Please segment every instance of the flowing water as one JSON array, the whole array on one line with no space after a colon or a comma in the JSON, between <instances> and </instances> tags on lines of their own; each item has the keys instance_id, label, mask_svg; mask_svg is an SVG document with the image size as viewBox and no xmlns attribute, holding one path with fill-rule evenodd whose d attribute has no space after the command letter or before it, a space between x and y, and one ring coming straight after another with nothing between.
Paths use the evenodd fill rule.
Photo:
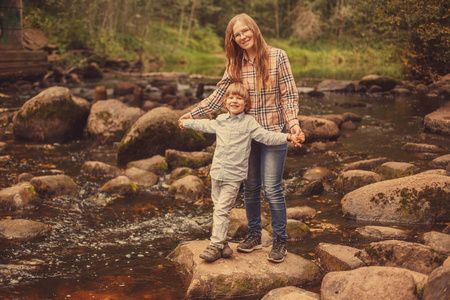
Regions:
<instances>
[{"instance_id":1,"label":"flowing water","mask_svg":"<svg viewBox=\"0 0 450 300\"><path fill-rule=\"evenodd\" d=\"M183 202L167 195L165 187L161 185L143 190L138 196L117 198L99 193L99 189L106 180L99 180L87 177L80 173L81 166L87 161L96 160L115 165L117 145L103 146L86 138L66 144L45 145L15 140L11 132L5 131L0 140L8 143L8 149L1 155L11 155L11 160L1 161L0 189L14 184L18 175L27 172L36 176L63 173L71 176L80 187L78 197L57 199L45 202L31 211L0 212L0 219L29 219L52 225L51 235L33 241L0 240L0 299L183 299L187 288L167 256L180 242L196 239L207 239L209 234L206 226L210 221L212 206L208 201L192 204ZM428 162L400 149L406 142L430 143L450 148L448 137L424 133L423 117L444 104L442 99L412 96L399 98L389 97L371 97L356 95L327 94L324 98L312 98L302 95L300 100L301 114L311 116L352 112L364 118L356 131L343 132L337 141L327 144L327 150L319 151L308 145L308 151L293 151L289 153L284 174L288 207L308 205L318 211L318 217L308 223L314 234L304 241L288 242L289 251L314 261L314 248L321 242L337 243L362 248L367 242L355 235L355 229L363 224L342 218L339 202L341 197L334 192L332 183L344 165L357 160L382 157L401 162L413 162L422 169L426 169ZM326 180L324 193L319 196L308 197L296 195L295 191L305 171L314 166L326 167L333 172L333 176ZM413 240L421 233L432 228L410 226L401 228L411 231ZM235 207L243 208L243 198L241 193ZM264 202L264 211L268 213L268 205Z\"/></svg>"}]
</instances>

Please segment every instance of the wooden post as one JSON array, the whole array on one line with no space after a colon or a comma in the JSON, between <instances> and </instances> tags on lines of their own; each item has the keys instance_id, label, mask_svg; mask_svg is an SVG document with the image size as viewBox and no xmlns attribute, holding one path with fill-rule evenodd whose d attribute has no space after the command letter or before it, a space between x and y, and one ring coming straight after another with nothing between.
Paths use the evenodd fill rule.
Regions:
<instances>
[{"instance_id":1,"label":"wooden post","mask_svg":"<svg viewBox=\"0 0 450 300\"><path fill-rule=\"evenodd\" d=\"M14 79L18 77L29 77L40 76L46 74L48 67L48 56L46 52L42 51L24 51L22 41L23 37L22 14L22 0L0 0L0 79Z\"/></svg>"},{"instance_id":2,"label":"wooden post","mask_svg":"<svg viewBox=\"0 0 450 300\"><path fill-rule=\"evenodd\" d=\"M0 50L22 50L22 37L23 33L22 22L22 0L0 0Z\"/></svg>"}]
</instances>

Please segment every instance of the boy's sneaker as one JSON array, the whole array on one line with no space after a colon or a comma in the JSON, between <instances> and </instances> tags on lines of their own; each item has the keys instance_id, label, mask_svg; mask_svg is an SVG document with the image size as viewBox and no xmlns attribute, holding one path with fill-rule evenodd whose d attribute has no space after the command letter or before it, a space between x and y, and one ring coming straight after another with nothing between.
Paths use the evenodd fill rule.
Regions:
<instances>
[{"instance_id":1,"label":"boy's sneaker","mask_svg":"<svg viewBox=\"0 0 450 300\"><path fill-rule=\"evenodd\" d=\"M224 258L230 257L233 253L233 251L229 246L227 242L224 243L224 247L221 251L221 256Z\"/></svg>"},{"instance_id":2,"label":"boy's sneaker","mask_svg":"<svg viewBox=\"0 0 450 300\"><path fill-rule=\"evenodd\" d=\"M204 251L204 252L198 256L208 262L213 262L222 257L222 249L216 247L211 245L208 245Z\"/></svg>"},{"instance_id":3,"label":"boy's sneaker","mask_svg":"<svg viewBox=\"0 0 450 300\"><path fill-rule=\"evenodd\" d=\"M287 245L286 241L283 241L278 238L273 241L273 244L271 252L269 253L268 260L274 262L278 263L282 262L287 254Z\"/></svg>"},{"instance_id":4,"label":"boy's sneaker","mask_svg":"<svg viewBox=\"0 0 450 300\"><path fill-rule=\"evenodd\" d=\"M237 250L240 252L246 252L248 253L254 251L252 250L257 250L262 249L261 236L262 235L254 235L250 233L245 237L245 238L243 242L242 242L237 246Z\"/></svg>"}]
</instances>

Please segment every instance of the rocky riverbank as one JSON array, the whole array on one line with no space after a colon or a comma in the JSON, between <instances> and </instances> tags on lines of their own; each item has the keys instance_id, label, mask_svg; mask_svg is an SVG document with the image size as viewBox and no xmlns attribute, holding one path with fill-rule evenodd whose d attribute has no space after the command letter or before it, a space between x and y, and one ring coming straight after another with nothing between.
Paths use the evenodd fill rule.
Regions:
<instances>
[{"instance_id":1,"label":"rocky riverbank","mask_svg":"<svg viewBox=\"0 0 450 300\"><path fill-rule=\"evenodd\" d=\"M421 163L392 161L382 156L343 164L332 170L317 166L311 167L295 184L297 194L318 195L324 192L324 180L333 182L331 188L342 197L340 209L348 219L381 225L359 227L357 233L372 240L364 249L323 242L316 247L314 261L289 252L285 263L274 265L266 260L268 248L249 254L236 253L231 257L209 265L197 258L207 241L189 241L178 246L169 257L184 275L188 288L186 297L229 298L238 297L276 299L300 294L313 299L349 299L350 295L357 298L386 299L437 299L448 290L450 242L449 229L439 232L431 231L424 234L415 242L407 241L410 233L394 228L398 225L443 224L450 222L450 150L438 145L405 142L401 150L407 153L416 153ZM162 186L170 197L200 205L207 202L210 186L207 174L214 149L214 137L189 130L181 131L177 126L177 119L198 100L189 85L167 83L171 80L148 83L148 79L141 84L122 82L109 89L101 85L83 94L92 96L81 98L66 87L54 86L46 88L19 107L4 107L1 116L3 130L12 132L15 138L40 143L63 143L84 137L100 144L117 144L117 164L108 164L103 161L86 161L81 168L82 173L103 182L95 196L90 198L92 205L102 207L156 185ZM23 173L18 175L15 182L0 191L0 211L31 210L55 198L71 198L80 195L79 182L65 174L39 176ZM290 153L300 156L319 144L330 145L344 132L357 130L362 117L349 111L345 113L316 116L298 116L308 141L302 149L290 148ZM317 97L328 91L368 93L374 95L398 95L404 85L386 78L373 76L361 80L358 84L347 82L323 82L311 91L301 91ZM50 224L17 218L0 220L0 235L6 239L39 243L39 239L52 233ZM288 234L291 242L309 239L312 229L305 222L316 218L317 212L309 207L288 207ZM448 104L424 118L425 129L446 137L450 129L450 111ZM229 238L237 241L246 231L245 215L241 209L233 209ZM410 93L434 93L436 97L448 97L445 91L448 84L445 80L434 88L417 86L406 88ZM8 141L1 141L0 146L0 164L7 170L8 163L15 158L8 153ZM264 244L270 244L270 222L265 220ZM194 89L199 96L209 92L208 84ZM301 289L313 289L320 286L320 294L309 292ZM32 85L27 88L39 90L40 84ZM0 94L3 99L14 100L6 94Z\"/></svg>"}]
</instances>

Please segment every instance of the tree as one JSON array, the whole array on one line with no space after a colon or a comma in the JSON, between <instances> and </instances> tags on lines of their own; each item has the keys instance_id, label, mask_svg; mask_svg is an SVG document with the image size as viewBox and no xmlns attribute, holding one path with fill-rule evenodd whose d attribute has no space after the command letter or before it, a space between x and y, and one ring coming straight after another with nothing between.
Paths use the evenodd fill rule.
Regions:
<instances>
[{"instance_id":1,"label":"tree","mask_svg":"<svg viewBox=\"0 0 450 300\"><path fill-rule=\"evenodd\" d=\"M402 58L405 69L406 76L412 79L417 79L424 80L429 82L436 81L439 77L450 73L450 2L443 0L372 0L375 5L377 14L375 19L376 29L397 48Z\"/></svg>"}]
</instances>

